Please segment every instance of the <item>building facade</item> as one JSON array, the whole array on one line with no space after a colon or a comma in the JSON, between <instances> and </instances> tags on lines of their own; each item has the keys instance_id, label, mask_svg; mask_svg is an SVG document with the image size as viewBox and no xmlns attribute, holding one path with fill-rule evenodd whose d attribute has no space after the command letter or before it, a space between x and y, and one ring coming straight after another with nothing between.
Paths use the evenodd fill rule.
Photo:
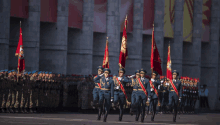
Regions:
<instances>
[{"instance_id":1,"label":"building facade","mask_svg":"<svg viewBox=\"0 0 220 125\"><path fill-rule=\"evenodd\" d=\"M0 69L16 69L17 65L17 57L15 57L15 53L19 37L19 23L22 22L23 37L26 71L30 71L34 70L58 72L65 74L82 74L80 75L96 74L96 67L102 64L104 54L106 37L109 37L109 61L112 74L117 73L119 56L121 41L121 26L124 24L119 20L124 20L124 17L121 17L121 4L123 0L106 0L104 14L105 20L103 26L101 26L95 22L99 20L94 15L94 10L98 0L49 0L45 3L41 0L18 0L23 2L17 4L22 7L22 11L16 8L15 0L0 0ZM132 3L131 15L128 19L128 26L130 18L132 20L131 25L132 30L128 31L128 58L126 62L126 74L133 74L136 69L145 68L150 76L151 35L145 33L143 26L145 25L144 18L153 18L155 35L155 39L162 61L163 74L166 74L167 50L170 41L171 51L172 69L178 70L181 76L186 76L194 78L200 78L201 84L207 84L209 91L209 102L212 110L220 109L220 100L219 59L219 36L220 0L191 0L170 0L170 3L174 1L172 24L172 37L168 39L164 29L166 21L164 21L166 5L165 0L133 0ZM203 11L204 1L206 1L211 6L209 20L209 32L205 33L209 35L208 42L202 42L204 34L202 29L203 25ZM82 17L77 22L82 25L71 23L71 20L78 19L72 10L71 3L81 1L81 3L77 3ZM186 22L184 6L188 5L190 1L194 1L191 10L192 24ZM152 10L155 16L145 14L145 1L154 1ZM184 32L191 32L191 42L184 42ZM186 29L187 25L192 25L192 30ZM104 30L99 32L95 30Z\"/></svg>"}]
</instances>

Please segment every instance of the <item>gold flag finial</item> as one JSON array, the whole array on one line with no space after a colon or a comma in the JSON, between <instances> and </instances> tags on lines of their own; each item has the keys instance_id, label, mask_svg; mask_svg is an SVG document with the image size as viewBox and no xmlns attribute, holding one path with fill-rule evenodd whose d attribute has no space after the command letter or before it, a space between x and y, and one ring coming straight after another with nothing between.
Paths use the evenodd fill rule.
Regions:
<instances>
[{"instance_id":1,"label":"gold flag finial","mask_svg":"<svg viewBox=\"0 0 220 125\"><path fill-rule=\"evenodd\" d=\"M107 39L108 41L108 36Z\"/></svg>"}]
</instances>

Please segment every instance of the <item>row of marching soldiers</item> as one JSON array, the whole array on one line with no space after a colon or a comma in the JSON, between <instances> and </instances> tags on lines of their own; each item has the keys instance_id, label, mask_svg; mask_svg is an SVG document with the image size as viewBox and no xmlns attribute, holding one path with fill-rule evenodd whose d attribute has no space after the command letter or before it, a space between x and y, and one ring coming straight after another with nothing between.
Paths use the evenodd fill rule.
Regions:
<instances>
[{"instance_id":1,"label":"row of marching soldiers","mask_svg":"<svg viewBox=\"0 0 220 125\"><path fill-rule=\"evenodd\" d=\"M18 73L14 70L9 71L7 70L1 70L0 73L0 104L1 112L4 113L18 113L20 112L25 113L48 112L52 111L54 112L60 105L62 101L61 101L62 85L62 81L61 74L52 74L52 72L48 72L40 71L39 72L35 71L30 72Z\"/></svg>"},{"instance_id":2,"label":"row of marching soldiers","mask_svg":"<svg viewBox=\"0 0 220 125\"><path fill-rule=\"evenodd\" d=\"M118 76L113 73L113 78L108 76L111 72L111 70L107 68L103 69L100 65L97 69L98 71L98 75L94 77L95 87L93 90L93 100L91 104L94 108L98 108L98 117L97 121L101 119L101 114L105 115L103 121L106 122L107 117L109 113L111 105L114 109L119 108L120 111L119 116L119 121L121 121L123 116L125 105L130 106L130 112L132 116L136 111L135 121L138 121L141 116L141 122L144 122L144 118L149 114L144 112L151 112L151 121L154 121L155 116L156 112L156 108L159 106L161 111L171 111L173 114L173 122L176 122L177 113L180 109L188 112L194 110L195 103L196 99L197 87L197 78L195 81L183 78L180 81L179 74L175 69L172 73L173 80L167 79L164 77L157 78L158 74L156 71L153 72L150 80L145 77L146 72L147 71L143 69L135 71L135 75L124 77L125 69L121 67L118 71ZM134 88L131 95L131 102L129 102L125 90L125 86L130 86Z\"/></svg>"},{"instance_id":3,"label":"row of marching soldiers","mask_svg":"<svg viewBox=\"0 0 220 125\"><path fill-rule=\"evenodd\" d=\"M178 112L181 113L194 113L195 109L195 105L199 95L198 94L198 85L199 79L186 77L180 77L179 80L181 81L182 93L182 100L180 104L179 102ZM173 112L168 110L169 97L169 93L170 81L164 76L160 76L160 80L162 84L158 86L158 91L160 98L161 105L159 107L159 111L161 114L166 113L168 113ZM150 111L149 114L151 113Z\"/></svg>"}]
</instances>

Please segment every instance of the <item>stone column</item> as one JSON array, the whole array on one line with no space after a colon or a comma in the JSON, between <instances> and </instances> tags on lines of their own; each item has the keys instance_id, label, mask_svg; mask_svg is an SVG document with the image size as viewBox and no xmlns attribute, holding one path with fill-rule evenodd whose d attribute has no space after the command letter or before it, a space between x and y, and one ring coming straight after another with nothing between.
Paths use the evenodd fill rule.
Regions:
<instances>
[{"instance_id":1,"label":"stone column","mask_svg":"<svg viewBox=\"0 0 220 125\"><path fill-rule=\"evenodd\" d=\"M219 58L218 54L219 50L219 0L212 0L211 10L210 29L210 34L209 43L203 43L202 48L202 53L201 72L201 82L202 84L206 84L209 91L209 105L212 110L216 110L217 106L218 107L220 108L217 104L219 104L218 95L218 87L219 89L218 80L218 62ZM206 81L203 80L207 79L206 80Z\"/></svg>"},{"instance_id":2,"label":"stone column","mask_svg":"<svg viewBox=\"0 0 220 125\"><path fill-rule=\"evenodd\" d=\"M201 73L200 68L201 70L201 46L202 22L202 9L203 1L195 0L194 3L193 21L193 32L192 43L184 42L184 47L183 54L184 52L183 59L183 65L182 72L183 76L187 76L195 78L200 78Z\"/></svg>"},{"instance_id":3,"label":"stone column","mask_svg":"<svg viewBox=\"0 0 220 125\"><path fill-rule=\"evenodd\" d=\"M107 7L107 35L109 39L109 60L110 66L109 64L112 73L110 74L117 74L119 66L118 65L119 59L120 43L121 43L120 38L120 16L119 9L121 6L121 0L108 0Z\"/></svg>"},{"instance_id":4,"label":"stone column","mask_svg":"<svg viewBox=\"0 0 220 125\"><path fill-rule=\"evenodd\" d=\"M194 3L193 21L193 32L192 43L188 43L186 42L184 43L184 47L183 54L184 52L183 59L183 63L182 72L183 76L188 76L194 78L200 78L201 74L201 48L202 48L201 44L202 36L201 38L202 32L202 13L203 1L195 0ZM195 108L197 109L199 105L199 101L197 101L196 106ZM201 76L201 81L205 80L206 78L204 77L203 79Z\"/></svg>"},{"instance_id":5,"label":"stone column","mask_svg":"<svg viewBox=\"0 0 220 125\"><path fill-rule=\"evenodd\" d=\"M25 61L25 70L28 71L39 70L39 53L40 35L40 15L41 5L41 1L37 0L33 0L29 1L29 17L22 22L23 40L24 47Z\"/></svg>"},{"instance_id":6,"label":"stone column","mask_svg":"<svg viewBox=\"0 0 220 125\"><path fill-rule=\"evenodd\" d=\"M155 10L154 25L154 32L155 40L160 56L160 57L163 62L163 57L164 41L164 13L165 1L163 0L155 0ZM163 65L165 64L161 63L162 70L163 68L164 70ZM166 71L163 71L163 75L165 72Z\"/></svg>"},{"instance_id":7,"label":"stone column","mask_svg":"<svg viewBox=\"0 0 220 125\"><path fill-rule=\"evenodd\" d=\"M184 0L175 0L175 4L174 19L174 38L173 42L170 42L171 46L171 54L172 64L172 68L173 70L177 70L178 71L180 76L182 75L182 66L183 50L183 10Z\"/></svg>"},{"instance_id":8,"label":"stone column","mask_svg":"<svg viewBox=\"0 0 220 125\"><path fill-rule=\"evenodd\" d=\"M69 36L69 43L71 43L72 44L68 45L68 74L76 74L87 75L92 73L93 53L93 30L94 10L94 0L83 0L83 23L82 30L80 31L77 30L73 32L78 33L76 34L69 33L69 35L74 35L71 37Z\"/></svg>"},{"instance_id":9,"label":"stone column","mask_svg":"<svg viewBox=\"0 0 220 125\"><path fill-rule=\"evenodd\" d=\"M129 54L128 57L126 64L126 74L130 75L133 74L134 74L135 70L142 68L142 50L143 36L142 31L143 33L143 5L144 1L142 0L134 0L134 9L133 14L134 12L133 21L134 19L133 28L133 41L127 43L128 51Z\"/></svg>"},{"instance_id":10,"label":"stone column","mask_svg":"<svg viewBox=\"0 0 220 125\"><path fill-rule=\"evenodd\" d=\"M11 1L9 0L1 0L0 3L0 28L1 26L0 31L0 61L1 59L0 64L0 68L1 70L8 69L9 57L9 42L10 26L10 13Z\"/></svg>"},{"instance_id":11,"label":"stone column","mask_svg":"<svg viewBox=\"0 0 220 125\"><path fill-rule=\"evenodd\" d=\"M67 64L67 50L68 22L68 10L69 0L58 0L57 13L57 23L42 23L41 30L41 43L40 50L41 48L40 55L40 70L45 70L55 72L55 73L60 72L63 74L66 74Z\"/></svg>"}]
</instances>

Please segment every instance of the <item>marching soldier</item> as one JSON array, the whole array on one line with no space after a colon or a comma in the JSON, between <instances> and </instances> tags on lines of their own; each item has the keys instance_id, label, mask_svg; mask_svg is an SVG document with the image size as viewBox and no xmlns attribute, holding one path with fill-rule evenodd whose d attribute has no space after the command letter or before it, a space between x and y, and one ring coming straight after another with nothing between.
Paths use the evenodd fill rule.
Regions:
<instances>
[{"instance_id":1,"label":"marching soldier","mask_svg":"<svg viewBox=\"0 0 220 125\"><path fill-rule=\"evenodd\" d=\"M182 77L182 82L181 80L182 88L182 94L181 107L182 107L181 110L184 114L185 113L187 104L187 91L186 78L184 77Z\"/></svg>"},{"instance_id":2,"label":"marching soldier","mask_svg":"<svg viewBox=\"0 0 220 125\"><path fill-rule=\"evenodd\" d=\"M191 77L190 79L190 83L189 81L190 86L189 90L190 88L189 98L189 102L190 108L189 109L191 114L193 109L192 106L193 108L193 88L194 90L193 83L194 81Z\"/></svg>"},{"instance_id":3,"label":"marching soldier","mask_svg":"<svg viewBox=\"0 0 220 125\"><path fill-rule=\"evenodd\" d=\"M134 104L134 105L138 105L137 108L136 116L135 120L138 121L140 114L141 112L141 122L144 122L145 113L145 109L148 95L147 88L149 84L149 80L145 78L145 74L147 73L146 70L142 69L141 69L139 73L140 73L141 78L139 79L138 80L138 89L136 95L136 100Z\"/></svg>"},{"instance_id":4,"label":"marching soldier","mask_svg":"<svg viewBox=\"0 0 220 125\"><path fill-rule=\"evenodd\" d=\"M15 108L15 112L18 113L19 111L19 109L18 109L20 105L22 93L22 87L24 78L23 77L23 73L21 74L21 73L16 75L18 75L18 81L15 82L17 82L16 89L16 100L14 108Z\"/></svg>"},{"instance_id":5,"label":"marching soldier","mask_svg":"<svg viewBox=\"0 0 220 125\"><path fill-rule=\"evenodd\" d=\"M165 77L162 82L162 86L163 90L162 95L162 103L161 103L163 114L166 110L166 106L168 103L169 93L168 88L169 90L168 86L169 88L169 83L167 79Z\"/></svg>"},{"instance_id":6,"label":"marching soldier","mask_svg":"<svg viewBox=\"0 0 220 125\"><path fill-rule=\"evenodd\" d=\"M160 103L159 100L160 102L158 91L158 86L162 85L160 84L162 83L158 80L156 80L156 78L158 74L155 70L152 74L152 77L150 81L149 81L150 83L148 89L149 96L148 97L150 101L150 106L151 104L150 111L152 112L151 121L154 121L154 116L155 118L157 104L159 104L160 107Z\"/></svg>"},{"instance_id":7,"label":"marching soldier","mask_svg":"<svg viewBox=\"0 0 220 125\"><path fill-rule=\"evenodd\" d=\"M139 82L138 84L138 79L140 79L140 75L139 70L136 70L135 72L136 78L134 79L132 78L131 87L133 87L133 90L131 96L131 103L130 114L133 115L133 110L137 108L135 107L138 105L135 105L136 99L137 94L136 96L138 88L138 86ZM134 76L129 77L131 78L132 77Z\"/></svg>"},{"instance_id":8,"label":"marching soldier","mask_svg":"<svg viewBox=\"0 0 220 125\"><path fill-rule=\"evenodd\" d=\"M195 106L198 96L198 91L197 80L195 77L193 85L193 97L192 106L193 104L192 108L193 114L195 111Z\"/></svg>"},{"instance_id":9,"label":"marching soldier","mask_svg":"<svg viewBox=\"0 0 220 125\"><path fill-rule=\"evenodd\" d=\"M124 107L123 109L123 105L124 106L126 102L128 102L126 93L124 88L126 83L130 82L129 81L126 77L124 77L125 70L124 68L120 68L118 71L119 75L117 78L116 75L113 79L114 83L114 104L115 106L118 105L119 102L120 115L119 113L119 121L123 120L122 119Z\"/></svg>"},{"instance_id":10,"label":"marching soldier","mask_svg":"<svg viewBox=\"0 0 220 125\"><path fill-rule=\"evenodd\" d=\"M175 70L172 72L173 76L173 80L170 81L171 85L170 83L169 92L169 107L173 109L174 111L173 118L173 122L176 122L177 108L177 107L179 103L179 100L181 103L182 91L181 83L178 79L177 81L177 76L180 74Z\"/></svg>"},{"instance_id":11,"label":"marching soldier","mask_svg":"<svg viewBox=\"0 0 220 125\"><path fill-rule=\"evenodd\" d=\"M100 78L101 77L101 76L98 75L94 80L95 82L98 78L99 79L101 80L100 81L101 85L101 89L99 93L99 110L100 110L98 114L98 120L100 120L101 116L102 109L103 111L104 109L104 117L103 121L106 122L107 116L109 112L111 103L110 102L110 101L113 102L114 96L113 98L114 92L114 84L113 80L109 78L109 74L111 73L110 69L106 68L104 70L104 77ZM105 100L104 108L103 110L102 107L103 103Z\"/></svg>"},{"instance_id":12,"label":"marching soldier","mask_svg":"<svg viewBox=\"0 0 220 125\"><path fill-rule=\"evenodd\" d=\"M158 89L157 87L158 91L158 99L159 103L158 101L159 111L161 115L162 113L162 107L161 102L162 104L163 90L163 75L162 78L161 76L159 80L156 80L162 84L158 85Z\"/></svg>"},{"instance_id":13,"label":"marching soldier","mask_svg":"<svg viewBox=\"0 0 220 125\"><path fill-rule=\"evenodd\" d=\"M101 87L100 83L100 79L96 79L96 82L94 79L95 84L95 88L93 90L93 102L91 102L91 104L93 108L94 109L95 109L95 105L98 103L99 97L99 92ZM98 66L97 68L98 72L98 75L101 75L103 72L103 67L102 66ZM94 77L94 78L95 79L97 76Z\"/></svg>"},{"instance_id":14,"label":"marching soldier","mask_svg":"<svg viewBox=\"0 0 220 125\"><path fill-rule=\"evenodd\" d=\"M9 86L8 81L8 70L6 69L5 71L4 69L3 76L4 74L3 79L3 84L2 82L4 90L3 91L3 100L1 105L2 111L4 114L6 111L6 104L9 92L9 88L8 84Z\"/></svg>"},{"instance_id":15,"label":"marching soldier","mask_svg":"<svg viewBox=\"0 0 220 125\"><path fill-rule=\"evenodd\" d=\"M3 78L4 80L4 76L3 72L5 71L1 70L0 73L0 105L1 105L3 100L4 91L5 89L3 83L4 85L3 81L4 82ZM1 110L2 112L2 107L0 106Z\"/></svg>"}]
</instances>

